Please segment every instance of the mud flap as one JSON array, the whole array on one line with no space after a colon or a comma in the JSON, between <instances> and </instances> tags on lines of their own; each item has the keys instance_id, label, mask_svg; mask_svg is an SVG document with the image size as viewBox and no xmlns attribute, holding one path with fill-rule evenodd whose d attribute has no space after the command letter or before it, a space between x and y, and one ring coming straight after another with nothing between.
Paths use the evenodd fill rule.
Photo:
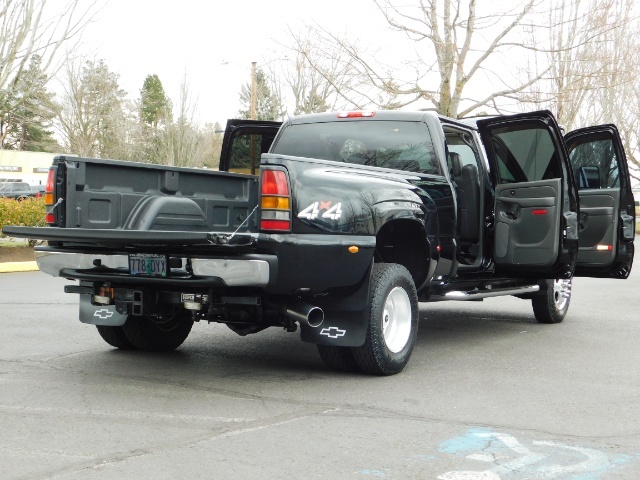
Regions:
<instances>
[{"instance_id":1,"label":"mud flap","mask_svg":"<svg viewBox=\"0 0 640 480\"><path fill-rule=\"evenodd\" d=\"M342 297L320 297L308 301L324 310L324 320L320 326L314 328L301 323L301 339L306 342L325 345L348 347L357 347L364 344L368 325L370 309L369 298L371 267L367 271L357 290L350 295Z\"/></svg>"},{"instance_id":2,"label":"mud flap","mask_svg":"<svg viewBox=\"0 0 640 480\"><path fill-rule=\"evenodd\" d=\"M79 318L82 323L95 325L114 326L121 326L127 321L127 315L118 313L116 309L115 305L93 305L91 302L91 295L85 294L81 294L79 304Z\"/></svg>"}]
</instances>

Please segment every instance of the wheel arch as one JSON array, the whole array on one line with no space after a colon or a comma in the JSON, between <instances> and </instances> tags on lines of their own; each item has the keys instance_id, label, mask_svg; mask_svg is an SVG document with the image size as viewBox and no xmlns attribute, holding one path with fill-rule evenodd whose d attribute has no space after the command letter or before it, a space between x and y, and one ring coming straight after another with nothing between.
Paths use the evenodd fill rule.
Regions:
<instances>
[{"instance_id":1,"label":"wheel arch","mask_svg":"<svg viewBox=\"0 0 640 480\"><path fill-rule=\"evenodd\" d=\"M433 268L431 268L431 249L427 237L427 233L423 224L416 220L410 219L395 219L384 224L376 234L376 245L374 257L375 262L395 263L404 266L410 273L417 288L423 285Z\"/></svg>"}]
</instances>

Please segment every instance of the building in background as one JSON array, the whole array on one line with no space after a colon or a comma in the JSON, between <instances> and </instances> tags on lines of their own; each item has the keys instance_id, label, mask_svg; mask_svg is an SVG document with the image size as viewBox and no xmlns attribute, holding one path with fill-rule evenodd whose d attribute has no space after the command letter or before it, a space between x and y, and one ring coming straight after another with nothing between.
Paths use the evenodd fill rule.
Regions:
<instances>
[{"instance_id":1,"label":"building in background","mask_svg":"<svg viewBox=\"0 0 640 480\"><path fill-rule=\"evenodd\" d=\"M42 152L19 151L11 150L0 150L0 182L9 181L16 181L25 182L32 186L45 185L47 178L49 167L51 166L53 159L57 154Z\"/></svg>"}]
</instances>

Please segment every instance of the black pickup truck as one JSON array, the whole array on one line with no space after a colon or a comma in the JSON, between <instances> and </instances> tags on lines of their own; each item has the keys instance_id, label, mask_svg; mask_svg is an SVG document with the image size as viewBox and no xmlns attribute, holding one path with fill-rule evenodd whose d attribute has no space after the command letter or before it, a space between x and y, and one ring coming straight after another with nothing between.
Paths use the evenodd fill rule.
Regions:
<instances>
[{"instance_id":1,"label":"black pickup truck","mask_svg":"<svg viewBox=\"0 0 640 480\"><path fill-rule=\"evenodd\" d=\"M179 347L196 321L222 322L239 335L253 334L273 325L293 332L300 326L302 340L315 343L323 360L333 368L387 375L401 371L409 359L418 333L418 301L475 300L507 294L532 301L534 318L543 323L560 323L568 311L573 276L627 279L632 267L635 212L627 164L617 129L612 124L579 130L564 136L550 111L454 121L431 112L363 111L305 115L281 123L230 121L227 127L219 172L97 159L57 157L51 168L45 194L48 228L5 227L6 235L47 240L49 245L36 248L41 271L79 282L65 287L65 291L80 295L80 321L95 325L106 342L120 349L167 350Z\"/></svg>"}]
</instances>

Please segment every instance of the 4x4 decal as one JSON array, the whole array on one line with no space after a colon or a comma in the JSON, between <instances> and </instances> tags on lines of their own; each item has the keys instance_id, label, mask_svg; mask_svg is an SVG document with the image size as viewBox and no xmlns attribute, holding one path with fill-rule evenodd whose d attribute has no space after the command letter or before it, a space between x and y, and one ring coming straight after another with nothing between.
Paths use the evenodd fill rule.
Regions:
<instances>
[{"instance_id":1,"label":"4x4 decal","mask_svg":"<svg viewBox=\"0 0 640 480\"><path fill-rule=\"evenodd\" d=\"M336 220L341 218L342 213L341 206L341 202L331 206L331 201L319 201L314 202L304 209L298 214L298 218L302 218L312 220L317 219L321 211L325 210L321 217L324 218Z\"/></svg>"}]
</instances>

